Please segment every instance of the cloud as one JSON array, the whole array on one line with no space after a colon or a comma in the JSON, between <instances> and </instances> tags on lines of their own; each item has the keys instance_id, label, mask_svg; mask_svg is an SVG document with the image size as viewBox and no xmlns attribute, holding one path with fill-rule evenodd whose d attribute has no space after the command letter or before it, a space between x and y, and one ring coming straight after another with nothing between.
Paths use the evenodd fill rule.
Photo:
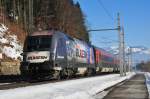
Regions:
<instances>
[{"instance_id":1,"label":"cloud","mask_svg":"<svg viewBox=\"0 0 150 99\"><path fill-rule=\"evenodd\" d=\"M143 53L148 54L150 55L150 49L143 51Z\"/></svg>"},{"instance_id":2,"label":"cloud","mask_svg":"<svg viewBox=\"0 0 150 99\"><path fill-rule=\"evenodd\" d=\"M142 46L138 46L136 47L132 47L132 53L139 53L146 54L150 54L150 48L147 48ZM111 46L107 48L106 49L106 50L114 53L115 54L119 53L119 50L117 46ZM129 48L131 47L127 46L125 49L125 53L129 53Z\"/></svg>"}]
</instances>

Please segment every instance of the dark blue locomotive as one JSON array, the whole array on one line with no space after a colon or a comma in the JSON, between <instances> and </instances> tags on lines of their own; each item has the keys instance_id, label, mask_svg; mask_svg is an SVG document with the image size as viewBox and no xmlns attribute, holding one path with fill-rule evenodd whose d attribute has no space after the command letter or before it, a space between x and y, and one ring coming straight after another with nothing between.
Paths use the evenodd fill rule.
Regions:
<instances>
[{"instance_id":1,"label":"dark blue locomotive","mask_svg":"<svg viewBox=\"0 0 150 99\"><path fill-rule=\"evenodd\" d=\"M45 77L56 78L58 79L62 77L70 77L76 75L90 75L95 74L99 72L109 72L118 71L118 62L116 58L110 54L98 48L91 46L93 45L88 44L85 42L69 36L61 32L57 31L49 30L51 31L48 30L44 31L39 31L35 32L28 36L27 37L24 44L23 55L23 60L21 63L21 68L20 66L21 73L23 76L34 77Z\"/></svg>"}]
</instances>

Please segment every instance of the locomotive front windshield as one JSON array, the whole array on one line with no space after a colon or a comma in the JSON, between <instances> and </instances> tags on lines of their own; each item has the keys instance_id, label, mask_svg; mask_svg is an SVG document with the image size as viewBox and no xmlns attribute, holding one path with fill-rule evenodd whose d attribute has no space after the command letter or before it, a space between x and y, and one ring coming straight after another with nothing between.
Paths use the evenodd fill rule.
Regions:
<instances>
[{"instance_id":1,"label":"locomotive front windshield","mask_svg":"<svg viewBox=\"0 0 150 99\"><path fill-rule=\"evenodd\" d=\"M45 51L49 50L50 46L51 46L51 42L52 36L46 36L48 35L40 36L42 35L38 36L31 36L27 37L26 42L26 46L25 44L26 48L23 50L30 51L28 52L33 51Z\"/></svg>"}]
</instances>

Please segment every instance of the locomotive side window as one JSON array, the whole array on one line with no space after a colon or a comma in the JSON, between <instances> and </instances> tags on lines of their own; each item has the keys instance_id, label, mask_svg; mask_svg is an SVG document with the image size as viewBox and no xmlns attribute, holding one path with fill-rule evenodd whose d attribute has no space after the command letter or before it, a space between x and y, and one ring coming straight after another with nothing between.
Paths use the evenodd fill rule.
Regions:
<instances>
[{"instance_id":1,"label":"locomotive side window","mask_svg":"<svg viewBox=\"0 0 150 99\"><path fill-rule=\"evenodd\" d=\"M66 47L65 40L61 38L61 39L58 40L57 47L57 58L64 58L64 57L66 54Z\"/></svg>"},{"instance_id":2,"label":"locomotive side window","mask_svg":"<svg viewBox=\"0 0 150 99\"><path fill-rule=\"evenodd\" d=\"M112 62L113 62L113 58L109 56L105 55L103 55L102 58L103 61Z\"/></svg>"}]
</instances>

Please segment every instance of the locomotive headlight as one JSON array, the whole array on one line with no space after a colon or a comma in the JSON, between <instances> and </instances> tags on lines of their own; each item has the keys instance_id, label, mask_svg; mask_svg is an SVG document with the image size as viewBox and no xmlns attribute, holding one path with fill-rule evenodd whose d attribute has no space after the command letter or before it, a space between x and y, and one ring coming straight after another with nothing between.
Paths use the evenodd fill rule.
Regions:
<instances>
[{"instance_id":1,"label":"locomotive headlight","mask_svg":"<svg viewBox=\"0 0 150 99\"><path fill-rule=\"evenodd\" d=\"M66 41L66 44L69 44L69 41Z\"/></svg>"}]
</instances>

